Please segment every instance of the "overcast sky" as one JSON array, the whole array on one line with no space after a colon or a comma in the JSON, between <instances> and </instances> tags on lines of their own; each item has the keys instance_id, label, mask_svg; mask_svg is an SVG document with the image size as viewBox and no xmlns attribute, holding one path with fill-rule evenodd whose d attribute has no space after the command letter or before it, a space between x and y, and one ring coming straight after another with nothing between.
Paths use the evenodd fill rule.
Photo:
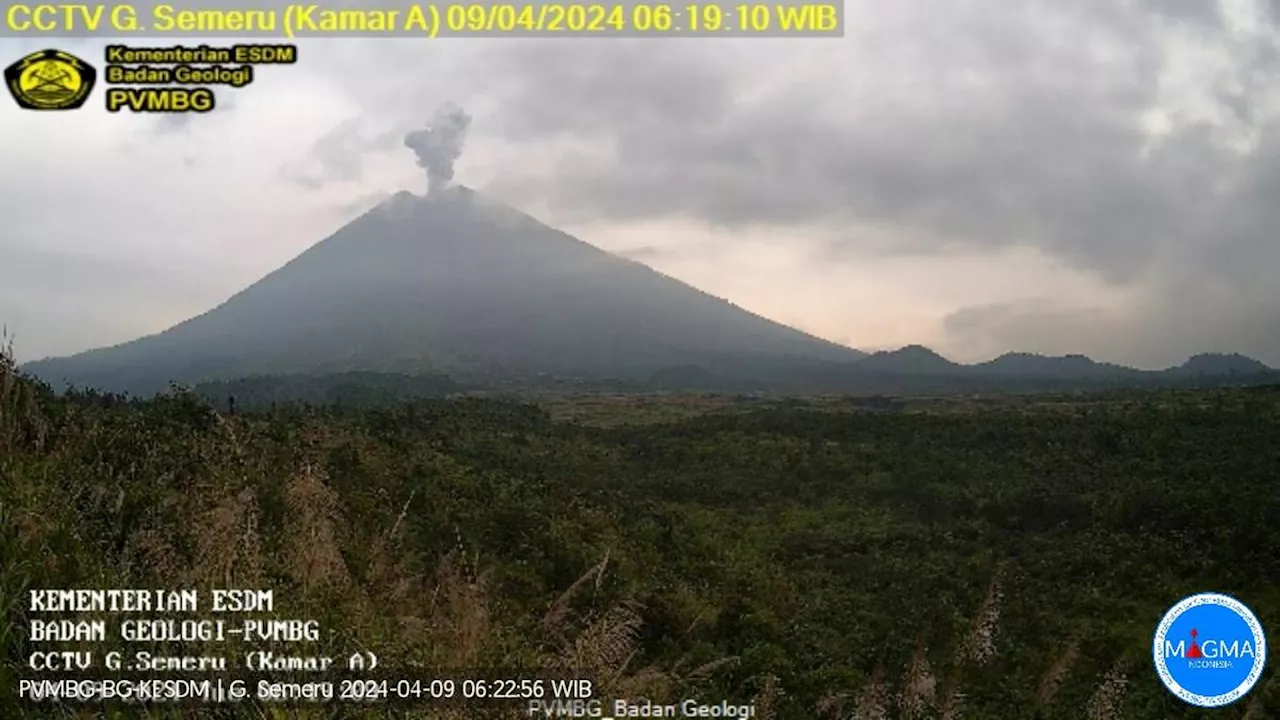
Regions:
<instances>
[{"instance_id":1,"label":"overcast sky","mask_svg":"<svg viewBox=\"0 0 1280 720\"><path fill-rule=\"evenodd\" d=\"M206 116L109 115L102 107L101 87L81 112L34 114L0 97L0 318L8 326L20 360L65 354L153 333L208 309L295 256L391 192L427 187L401 137L451 100L475 116L455 178L605 249L631 257L767 316L861 350L923 343L958 361L984 360L1008 350L1089 356L1144 367L1166 367L1202 351L1237 351L1280 365L1280 0L934 0L847 3L847 37L836 40L324 40L303 43L295 66L260 67L252 86L219 92L219 109ZM3 63L51 43L0 39ZM61 46L99 65L102 43L76 42Z\"/></svg>"}]
</instances>

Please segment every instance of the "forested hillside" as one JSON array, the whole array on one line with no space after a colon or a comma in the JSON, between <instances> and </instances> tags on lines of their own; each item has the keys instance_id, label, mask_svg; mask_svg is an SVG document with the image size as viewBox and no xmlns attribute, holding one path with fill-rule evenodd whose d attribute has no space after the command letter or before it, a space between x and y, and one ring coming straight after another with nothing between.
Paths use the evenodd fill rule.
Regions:
<instances>
[{"instance_id":1,"label":"forested hillside","mask_svg":"<svg viewBox=\"0 0 1280 720\"><path fill-rule=\"evenodd\" d=\"M340 657L362 648L375 650L387 667L539 668L592 674L606 696L756 701L757 718L867 718L1280 718L1275 654L1255 692L1227 710L1197 711L1167 693L1151 668L1150 637L1164 610L1187 594L1209 590L1230 593L1250 605L1274 637L1280 612L1280 391L1263 388L1048 398L1007 403L914 404L871 413L837 403L716 403L717 409L666 422L628 423L628 405L619 403L608 426L560 421L543 408L486 400L427 400L388 409L283 410L228 415L183 392L131 404L88 393L61 397L15 374L8 360L0 366L0 598L6 614L0 687L14 688L29 655L27 589L73 587L272 587L286 617L317 618L327 630L317 650ZM52 708L19 704L11 695L1 700L0 717L47 717ZM478 717L474 709L418 709L419 717ZM248 705L226 715L263 717ZM394 716L368 707L352 716Z\"/></svg>"}]
</instances>

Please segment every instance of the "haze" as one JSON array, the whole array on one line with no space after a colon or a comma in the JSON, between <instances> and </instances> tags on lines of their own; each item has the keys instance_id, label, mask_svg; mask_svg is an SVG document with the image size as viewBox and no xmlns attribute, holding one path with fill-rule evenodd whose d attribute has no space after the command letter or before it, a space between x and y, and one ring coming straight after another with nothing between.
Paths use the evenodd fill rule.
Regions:
<instances>
[{"instance_id":1,"label":"haze","mask_svg":"<svg viewBox=\"0 0 1280 720\"><path fill-rule=\"evenodd\" d=\"M894 4L848 3L846 39L829 41L331 40L301 44L297 66L261 67L247 89L219 91L219 109L207 116L107 115L96 90L91 109L63 114L0 110L0 319L15 337L19 360L67 354L155 333L224 301L397 190L426 191L426 179L402 139L450 101L473 117L454 179L607 250L632 258L767 317L865 351L919 342L962 362L985 360L1008 350L1086 354L1099 360L1158 369L1205 351L1241 352L1280 366L1280 248L1274 233L1280 189L1280 4L1273 2L1028 2L901 0ZM5 63L49 43L0 41ZM64 42L61 46L99 64L102 43Z\"/></svg>"}]
</instances>

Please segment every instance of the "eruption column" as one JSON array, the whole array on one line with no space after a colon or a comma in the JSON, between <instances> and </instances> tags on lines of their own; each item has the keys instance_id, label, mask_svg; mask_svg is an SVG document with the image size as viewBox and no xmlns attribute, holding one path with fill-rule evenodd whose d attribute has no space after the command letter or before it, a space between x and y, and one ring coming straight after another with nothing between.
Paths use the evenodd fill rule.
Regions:
<instances>
[{"instance_id":1,"label":"eruption column","mask_svg":"<svg viewBox=\"0 0 1280 720\"><path fill-rule=\"evenodd\" d=\"M447 105L438 109L429 126L410 132L404 137L404 145L415 152L418 165L426 170L428 181L428 195L448 187L454 176L454 164L461 154L472 118L458 106Z\"/></svg>"}]
</instances>

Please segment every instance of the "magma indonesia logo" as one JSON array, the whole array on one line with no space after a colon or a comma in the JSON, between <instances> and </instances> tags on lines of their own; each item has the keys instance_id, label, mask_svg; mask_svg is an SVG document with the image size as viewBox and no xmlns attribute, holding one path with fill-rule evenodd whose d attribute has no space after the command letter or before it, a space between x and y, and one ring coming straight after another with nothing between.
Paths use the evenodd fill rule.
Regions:
<instances>
[{"instance_id":1,"label":"magma indonesia logo","mask_svg":"<svg viewBox=\"0 0 1280 720\"><path fill-rule=\"evenodd\" d=\"M4 70L5 84L20 107L31 110L70 110L80 108L91 94L96 78L96 72L93 67L73 55L59 50L50 49L33 53L17 61Z\"/></svg>"},{"instance_id":2,"label":"magma indonesia logo","mask_svg":"<svg viewBox=\"0 0 1280 720\"><path fill-rule=\"evenodd\" d=\"M1169 609L1160 622L1154 637L1153 654L1156 671L1167 688L1186 703L1202 707L1220 707L1236 701L1248 693L1261 677L1266 657L1266 642L1261 624L1249 608L1234 598L1217 593L1204 593L1187 597Z\"/></svg>"}]
</instances>

